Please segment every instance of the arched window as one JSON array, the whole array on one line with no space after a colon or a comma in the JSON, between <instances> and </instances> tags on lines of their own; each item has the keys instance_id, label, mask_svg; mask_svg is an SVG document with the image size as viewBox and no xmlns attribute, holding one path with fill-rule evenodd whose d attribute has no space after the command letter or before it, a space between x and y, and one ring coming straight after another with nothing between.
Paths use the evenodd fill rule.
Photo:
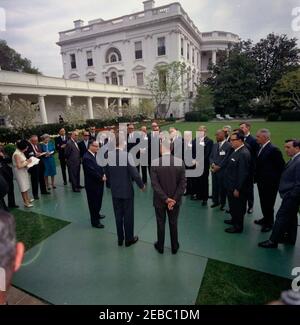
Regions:
<instances>
[{"instance_id":1,"label":"arched window","mask_svg":"<svg viewBox=\"0 0 300 325\"><path fill-rule=\"evenodd\" d=\"M112 85L118 85L118 77L116 72L112 72L111 75L111 81Z\"/></svg>"},{"instance_id":2,"label":"arched window","mask_svg":"<svg viewBox=\"0 0 300 325\"><path fill-rule=\"evenodd\" d=\"M122 61L122 57L120 51L116 48L111 48L107 51L106 56L106 63L111 63L118 62Z\"/></svg>"}]
</instances>

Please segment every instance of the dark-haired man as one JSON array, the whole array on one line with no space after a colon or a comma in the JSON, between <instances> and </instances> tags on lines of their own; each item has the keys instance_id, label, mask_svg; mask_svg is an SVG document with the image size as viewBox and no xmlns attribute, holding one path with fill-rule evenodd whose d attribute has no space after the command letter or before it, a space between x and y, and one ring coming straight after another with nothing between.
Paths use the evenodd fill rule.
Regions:
<instances>
[{"instance_id":1,"label":"dark-haired man","mask_svg":"<svg viewBox=\"0 0 300 325\"><path fill-rule=\"evenodd\" d=\"M269 240L258 244L259 246L265 248L277 248L279 243L295 245L297 237L298 219L298 214L300 203L300 140L288 139L285 144L285 150L287 154L291 159L286 166L280 180L279 191L282 201L281 205L277 213L275 223L272 234Z\"/></svg>"},{"instance_id":2,"label":"dark-haired man","mask_svg":"<svg viewBox=\"0 0 300 325\"><path fill-rule=\"evenodd\" d=\"M243 232L244 222L244 218L247 208L247 193L250 181L250 174L249 170L251 163L251 155L244 143L244 134L242 130L237 130L232 133L231 138L231 144L234 151L229 157L227 166L225 172L225 186L227 190L227 194L230 212L232 219L230 220L225 220L225 223L231 225L231 227L225 230L228 233L239 233Z\"/></svg>"}]
</instances>

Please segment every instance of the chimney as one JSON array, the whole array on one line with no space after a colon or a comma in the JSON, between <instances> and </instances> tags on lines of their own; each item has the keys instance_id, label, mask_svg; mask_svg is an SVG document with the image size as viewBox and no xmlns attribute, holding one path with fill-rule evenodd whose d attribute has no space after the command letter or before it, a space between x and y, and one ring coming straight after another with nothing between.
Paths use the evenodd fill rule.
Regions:
<instances>
[{"instance_id":1,"label":"chimney","mask_svg":"<svg viewBox=\"0 0 300 325\"><path fill-rule=\"evenodd\" d=\"M82 20L77 20L75 21L74 22L74 28L80 28L84 26L84 21Z\"/></svg>"},{"instance_id":2,"label":"chimney","mask_svg":"<svg viewBox=\"0 0 300 325\"><path fill-rule=\"evenodd\" d=\"M143 2L144 6L144 11L150 10L154 8L155 6L155 1L153 0L148 0Z\"/></svg>"}]
</instances>

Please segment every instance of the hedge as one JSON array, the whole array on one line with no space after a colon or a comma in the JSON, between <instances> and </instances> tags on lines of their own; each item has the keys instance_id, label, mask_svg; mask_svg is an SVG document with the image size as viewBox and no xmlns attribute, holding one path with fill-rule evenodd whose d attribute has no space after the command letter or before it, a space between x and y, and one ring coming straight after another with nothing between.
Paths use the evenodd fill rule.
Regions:
<instances>
[{"instance_id":1,"label":"hedge","mask_svg":"<svg viewBox=\"0 0 300 325\"><path fill-rule=\"evenodd\" d=\"M189 112L185 114L185 120L189 122L208 122L209 120L209 115L204 113L195 111L196 112Z\"/></svg>"},{"instance_id":2,"label":"hedge","mask_svg":"<svg viewBox=\"0 0 300 325\"><path fill-rule=\"evenodd\" d=\"M294 111L284 110L282 111L281 112L281 120L284 121L300 121L300 111Z\"/></svg>"}]
</instances>

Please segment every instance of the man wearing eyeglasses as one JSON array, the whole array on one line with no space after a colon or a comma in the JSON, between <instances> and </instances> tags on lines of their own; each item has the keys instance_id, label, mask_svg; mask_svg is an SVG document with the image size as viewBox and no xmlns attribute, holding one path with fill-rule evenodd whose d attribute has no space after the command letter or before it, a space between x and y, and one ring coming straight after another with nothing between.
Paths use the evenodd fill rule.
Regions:
<instances>
[{"instance_id":1,"label":"man wearing eyeglasses","mask_svg":"<svg viewBox=\"0 0 300 325\"><path fill-rule=\"evenodd\" d=\"M225 185L227 192L230 212L232 219L230 220L225 220L226 225L227 224L232 226L224 231L228 233L243 233L244 219L247 209L247 195L250 184L250 177L251 155L244 142L244 138L245 136L243 131L239 129L233 132L230 139L232 147L234 150L229 158L226 170L225 171Z\"/></svg>"}]
</instances>

